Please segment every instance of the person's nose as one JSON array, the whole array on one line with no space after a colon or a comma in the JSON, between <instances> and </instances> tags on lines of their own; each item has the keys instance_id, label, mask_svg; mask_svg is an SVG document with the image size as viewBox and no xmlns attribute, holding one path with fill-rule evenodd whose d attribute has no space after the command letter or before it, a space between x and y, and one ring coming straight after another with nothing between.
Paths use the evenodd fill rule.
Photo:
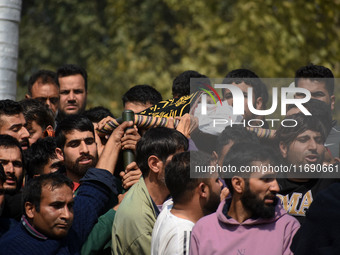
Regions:
<instances>
[{"instance_id":1,"label":"person's nose","mask_svg":"<svg viewBox=\"0 0 340 255\"><path fill-rule=\"evenodd\" d=\"M81 148L81 151L80 152L84 154L90 153L89 152L88 145L84 142L86 141L81 141L81 146L80 144Z\"/></svg>"},{"instance_id":2,"label":"person's nose","mask_svg":"<svg viewBox=\"0 0 340 255\"><path fill-rule=\"evenodd\" d=\"M14 172L14 167L13 163L9 161L4 167L4 170L6 174L13 174Z\"/></svg>"},{"instance_id":3,"label":"person's nose","mask_svg":"<svg viewBox=\"0 0 340 255\"><path fill-rule=\"evenodd\" d=\"M52 109L51 106L52 108L52 104L49 98L48 97L46 101L45 102L45 103L48 107L48 108Z\"/></svg>"},{"instance_id":4,"label":"person's nose","mask_svg":"<svg viewBox=\"0 0 340 255\"><path fill-rule=\"evenodd\" d=\"M30 135L26 127L22 127L20 131L21 132L20 135L21 140L22 139L26 139L30 137Z\"/></svg>"},{"instance_id":5,"label":"person's nose","mask_svg":"<svg viewBox=\"0 0 340 255\"><path fill-rule=\"evenodd\" d=\"M72 91L71 90L69 94L68 95L68 99L67 97L68 101L75 101L76 100L75 93Z\"/></svg>"},{"instance_id":6,"label":"person's nose","mask_svg":"<svg viewBox=\"0 0 340 255\"><path fill-rule=\"evenodd\" d=\"M317 143L314 139L310 139L308 144L308 148L309 150L313 150L313 151L317 149Z\"/></svg>"},{"instance_id":7,"label":"person's nose","mask_svg":"<svg viewBox=\"0 0 340 255\"><path fill-rule=\"evenodd\" d=\"M270 186L271 184L270 189L270 191L274 193L278 193L280 190L280 188L276 179L275 179L271 182Z\"/></svg>"},{"instance_id":8,"label":"person's nose","mask_svg":"<svg viewBox=\"0 0 340 255\"><path fill-rule=\"evenodd\" d=\"M61 214L61 218L66 221L69 222L72 218L73 213L70 210L67 205L65 205L62 210Z\"/></svg>"}]
</instances>

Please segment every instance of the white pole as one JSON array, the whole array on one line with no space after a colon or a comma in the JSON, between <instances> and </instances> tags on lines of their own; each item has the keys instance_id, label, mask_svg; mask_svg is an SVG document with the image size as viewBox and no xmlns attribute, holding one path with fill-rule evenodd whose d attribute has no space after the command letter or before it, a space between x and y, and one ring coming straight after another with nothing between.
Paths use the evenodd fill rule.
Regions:
<instances>
[{"instance_id":1,"label":"white pole","mask_svg":"<svg viewBox=\"0 0 340 255\"><path fill-rule=\"evenodd\" d=\"M18 50L19 38L19 24L20 20L21 8L22 0L0 0L0 99L9 99L16 100L17 74Z\"/></svg>"}]
</instances>

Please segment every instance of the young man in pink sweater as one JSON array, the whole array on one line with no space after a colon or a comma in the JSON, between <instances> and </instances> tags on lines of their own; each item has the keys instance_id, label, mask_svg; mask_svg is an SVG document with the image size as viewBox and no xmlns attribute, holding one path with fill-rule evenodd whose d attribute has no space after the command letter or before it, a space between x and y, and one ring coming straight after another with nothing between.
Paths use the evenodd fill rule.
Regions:
<instances>
[{"instance_id":1,"label":"young man in pink sweater","mask_svg":"<svg viewBox=\"0 0 340 255\"><path fill-rule=\"evenodd\" d=\"M269 255L285 255L292 254L289 248L293 237L300 225L296 219L289 215L278 201L276 195L279 189L275 173L270 170L270 166L274 166L277 161L273 154L273 150L256 143L241 143L233 146L224 162L224 166L230 165L236 172L228 174L226 182L232 195L232 197L222 202L219 206L216 213L204 217L197 222L192 231L191 241L190 254L229 254L248 255L252 254L256 255L260 254Z\"/></svg>"}]
</instances>

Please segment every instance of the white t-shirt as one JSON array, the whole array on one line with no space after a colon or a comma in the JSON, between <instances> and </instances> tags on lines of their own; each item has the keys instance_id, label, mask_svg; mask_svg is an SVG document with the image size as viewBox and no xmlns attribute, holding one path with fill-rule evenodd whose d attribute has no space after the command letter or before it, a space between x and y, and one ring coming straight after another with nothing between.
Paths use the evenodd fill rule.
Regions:
<instances>
[{"instance_id":1,"label":"white t-shirt","mask_svg":"<svg viewBox=\"0 0 340 255\"><path fill-rule=\"evenodd\" d=\"M151 255L164 255L185 254L189 254L189 248L190 241L191 231L194 225L194 223L188 220L180 218L172 214L170 211L172 208L172 204L163 208L156 221L153 229L152 236L151 251Z\"/></svg>"}]
</instances>

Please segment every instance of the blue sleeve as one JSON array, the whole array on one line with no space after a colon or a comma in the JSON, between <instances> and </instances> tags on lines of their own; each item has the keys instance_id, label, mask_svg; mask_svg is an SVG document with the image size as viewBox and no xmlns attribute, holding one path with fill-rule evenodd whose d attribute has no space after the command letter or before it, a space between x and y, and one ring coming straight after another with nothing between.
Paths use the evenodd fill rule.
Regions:
<instances>
[{"instance_id":1,"label":"blue sleeve","mask_svg":"<svg viewBox=\"0 0 340 255\"><path fill-rule=\"evenodd\" d=\"M106 206L110 199L110 195L112 195L113 190L116 190L115 183L115 179L111 173L105 170L92 168L87 171L85 176L81 180L81 184L78 190L77 196L75 197L74 212L74 219L72 227L72 232L75 236L74 235L73 239L78 239L79 245L83 245L92 229L96 223L99 217L105 212Z\"/></svg>"}]
</instances>

